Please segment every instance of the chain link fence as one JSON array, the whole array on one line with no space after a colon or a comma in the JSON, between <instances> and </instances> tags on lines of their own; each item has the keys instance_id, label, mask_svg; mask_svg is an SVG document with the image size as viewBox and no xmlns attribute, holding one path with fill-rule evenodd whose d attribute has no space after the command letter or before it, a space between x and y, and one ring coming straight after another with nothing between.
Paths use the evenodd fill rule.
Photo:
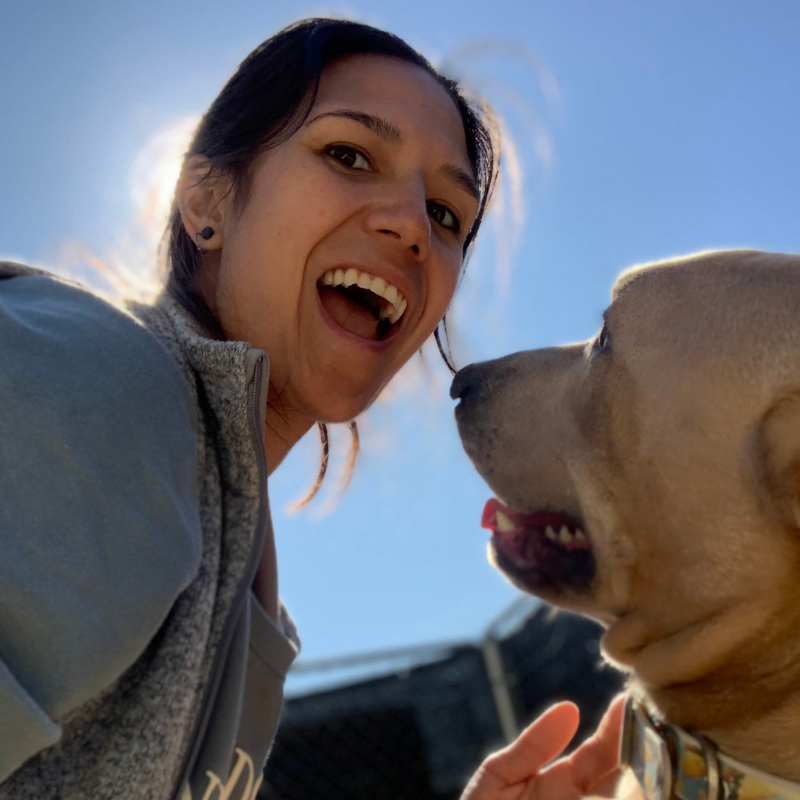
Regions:
<instances>
[{"instance_id":1,"label":"chain link fence","mask_svg":"<svg viewBox=\"0 0 800 800\"><path fill-rule=\"evenodd\" d=\"M488 753L503 746L553 701L572 699L581 709L581 722L575 745L595 728L612 697L623 686L620 673L602 664L599 652L600 627L589 620L561 612L526 598L496 622L479 642L449 644L300 664L295 669L312 677L344 670L371 668L374 676L288 698L258 798L263 800L457 800L471 774Z\"/></svg>"}]
</instances>

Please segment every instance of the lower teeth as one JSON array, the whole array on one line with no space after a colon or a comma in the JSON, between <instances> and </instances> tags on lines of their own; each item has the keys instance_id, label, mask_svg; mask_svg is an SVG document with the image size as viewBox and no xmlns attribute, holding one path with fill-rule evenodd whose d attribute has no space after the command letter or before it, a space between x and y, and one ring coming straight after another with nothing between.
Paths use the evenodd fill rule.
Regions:
<instances>
[{"instance_id":1,"label":"lower teeth","mask_svg":"<svg viewBox=\"0 0 800 800\"><path fill-rule=\"evenodd\" d=\"M392 323L386 318L383 319L379 320L377 327L378 338L381 339L385 338L389 333L392 327Z\"/></svg>"}]
</instances>

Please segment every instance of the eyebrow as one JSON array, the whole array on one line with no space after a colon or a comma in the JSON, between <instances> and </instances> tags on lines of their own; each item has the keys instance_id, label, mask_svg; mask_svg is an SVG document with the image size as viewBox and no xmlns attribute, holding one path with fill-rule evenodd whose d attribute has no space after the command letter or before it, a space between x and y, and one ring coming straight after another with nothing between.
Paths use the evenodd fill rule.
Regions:
<instances>
[{"instance_id":1,"label":"eyebrow","mask_svg":"<svg viewBox=\"0 0 800 800\"><path fill-rule=\"evenodd\" d=\"M386 141L392 144L400 144L403 138L400 129L395 125L384 118L369 113L346 109L322 113L308 122L309 125L328 117L342 118L354 121L362 125ZM464 169L455 165L448 164L441 167L439 171L442 175L472 196L475 200L480 200L480 190L474 177Z\"/></svg>"},{"instance_id":2,"label":"eyebrow","mask_svg":"<svg viewBox=\"0 0 800 800\"><path fill-rule=\"evenodd\" d=\"M349 119L361 124L388 142L394 144L399 144L402 140L402 135L400 130L397 126L385 119L368 113L351 110L339 110L320 114L307 124L311 124L319 120L329 117L335 117Z\"/></svg>"},{"instance_id":3,"label":"eyebrow","mask_svg":"<svg viewBox=\"0 0 800 800\"><path fill-rule=\"evenodd\" d=\"M439 170L442 174L468 193L476 200L480 200L480 192L476 181L472 175L460 167L453 165L445 165Z\"/></svg>"}]
</instances>

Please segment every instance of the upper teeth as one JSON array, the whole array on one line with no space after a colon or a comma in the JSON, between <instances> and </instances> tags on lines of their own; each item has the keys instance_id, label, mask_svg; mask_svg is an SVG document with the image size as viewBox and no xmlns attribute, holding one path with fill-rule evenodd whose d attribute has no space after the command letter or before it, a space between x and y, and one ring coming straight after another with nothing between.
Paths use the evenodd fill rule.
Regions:
<instances>
[{"instance_id":1,"label":"upper teeth","mask_svg":"<svg viewBox=\"0 0 800 800\"><path fill-rule=\"evenodd\" d=\"M496 516L496 521L499 532L508 533L514 531L516 527L514 523L510 518L500 511L497 511Z\"/></svg>"},{"instance_id":2,"label":"upper teeth","mask_svg":"<svg viewBox=\"0 0 800 800\"><path fill-rule=\"evenodd\" d=\"M378 296L386 299L389 303L386 307L381 309L379 319L388 318L391 324L395 324L403 314L407 306L407 301L401 292L393 285L382 278L374 277L365 272L358 271L355 268L328 270L323 276L323 284L330 286L336 286L340 285L348 287L354 284L363 289L367 289Z\"/></svg>"}]
</instances>

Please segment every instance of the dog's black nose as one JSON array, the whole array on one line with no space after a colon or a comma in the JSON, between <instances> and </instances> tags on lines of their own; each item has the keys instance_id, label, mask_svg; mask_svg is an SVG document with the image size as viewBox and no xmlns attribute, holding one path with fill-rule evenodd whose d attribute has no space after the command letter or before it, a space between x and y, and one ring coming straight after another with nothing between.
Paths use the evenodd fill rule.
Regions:
<instances>
[{"instance_id":1,"label":"dog's black nose","mask_svg":"<svg viewBox=\"0 0 800 800\"><path fill-rule=\"evenodd\" d=\"M459 371L454 378L450 388L450 395L453 400L459 399L464 400L472 388L471 374L474 371L468 366Z\"/></svg>"}]
</instances>

